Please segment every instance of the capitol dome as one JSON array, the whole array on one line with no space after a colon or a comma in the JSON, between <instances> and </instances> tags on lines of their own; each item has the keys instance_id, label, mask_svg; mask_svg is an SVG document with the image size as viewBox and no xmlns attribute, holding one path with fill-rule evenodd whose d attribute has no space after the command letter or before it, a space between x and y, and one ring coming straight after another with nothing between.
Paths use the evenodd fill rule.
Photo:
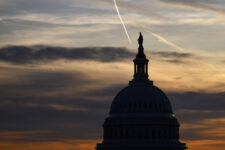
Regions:
<instances>
[{"instance_id":1,"label":"capitol dome","mask_svg":"<svg viewBox=\"0 0 225 150\"><path fill-rule=\"evenodd\" d=\"M128 86L121 90L115 97L111 105L109 116L105 120L103 127L103 142L96 145L96 150L186 150L186 144L179 141L179 129L180 125L177 120L173 113L171 105L169 100L165 93L153 84L153 81L149 80L148 69L148 60L145 55L143 45L142 47L143 39L141 32L138 40L139 44L138 53L133 61L134 63L134 78L130 81Z\"/></svg>"},{"instance_id":2,"label":"capitol dome","mask_svg":"<svg viewBox=\"0 0 225 150\"><path fill-rule=\"evenodd\" d=\"M171 105L169 100L162 90L155 86L150 83L146 85L145 84L141 84L137 85L137 84L130 85L120 91L114 99L111 106L110 113L110 114L123 113L172 113L172 110Z\"/></svg>"}]
</instances>

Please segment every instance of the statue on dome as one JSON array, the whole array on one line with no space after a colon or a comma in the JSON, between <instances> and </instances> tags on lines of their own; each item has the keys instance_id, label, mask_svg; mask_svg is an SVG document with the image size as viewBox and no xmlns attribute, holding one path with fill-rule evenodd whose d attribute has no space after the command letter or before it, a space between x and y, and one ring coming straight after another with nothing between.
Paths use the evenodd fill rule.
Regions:
<instances>
[{"instance_id":1,"label":"statue on dome","mask_svg":"<svg viewBox=\"0 0 225 150\"><path fill-rule=\"evenodd\" d=\"M143 43L143 37L141 31L140 33L140 37L139 35L138 41L139 45L142 45Z\"/></svg>"}]
</instances>

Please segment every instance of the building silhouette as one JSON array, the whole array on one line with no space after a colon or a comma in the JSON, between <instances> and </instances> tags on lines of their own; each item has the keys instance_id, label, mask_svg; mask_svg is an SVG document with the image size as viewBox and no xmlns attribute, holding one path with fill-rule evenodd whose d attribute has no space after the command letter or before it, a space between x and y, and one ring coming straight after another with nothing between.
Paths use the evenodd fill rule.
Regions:
<instances>
[{"instance_id":1,"label":"building silhouette","mask_svg":"<svg viewBox=\"0 0 225 150\"><path fill-rule=\"evenodd\" d=\"M148 60L144 54L143 41L143 37L141 33L138 42L139 44L138 53L133 61L134 63L134 76L133 80L129 82L129 85L120 91L114 99L111 105L109 116L105 120L103 126L104 138L102 143L96 145L96 150L185 150L186 148L185 143L181 143L179 140L179 124L173 113L171 105L169 100L162 90L155 86L152 81L148 79Z\"/></svg>"}]
</instances>

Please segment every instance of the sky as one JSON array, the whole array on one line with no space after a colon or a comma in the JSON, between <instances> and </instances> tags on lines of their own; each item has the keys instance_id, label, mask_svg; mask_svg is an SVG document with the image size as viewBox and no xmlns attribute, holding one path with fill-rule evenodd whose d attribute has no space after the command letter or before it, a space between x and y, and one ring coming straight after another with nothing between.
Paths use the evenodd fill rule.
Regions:
<instances>
[{"instance_id":1,"label":"sky","mask_svg":"<svg viewBox=\"0 0 225 150\"><path fill-rule=\"evenodd\" d=\"M111 102L117 93L123 88L127 86L129 81L133 78L133 60L137 52L138 45L137 40L140 31L143 35L145 52L149 60L149 78L154 81L154 85L162 89L168 96L172 104L174 112L181 125L180 132L181 140L186 143L190 150L222 150L225 146L225 44L225 0L117 0L118 9L127 30L126 34L114 6L113 0L0 0L0 142L0 150L47 150L51 149L60 150L76 149L81 150L94 150L96 144L102 140L102 125L108 114Z\"/></svg>"}]
</instances>

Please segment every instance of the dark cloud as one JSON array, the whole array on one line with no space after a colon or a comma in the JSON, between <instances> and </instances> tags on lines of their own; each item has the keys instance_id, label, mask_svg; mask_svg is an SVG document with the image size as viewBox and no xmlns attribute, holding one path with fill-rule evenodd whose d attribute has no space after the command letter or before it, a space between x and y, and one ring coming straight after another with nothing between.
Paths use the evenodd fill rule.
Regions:
<instances>
[{"instance_id":1,"label":"dark cloud","mask_svg":"<svg viewBox=\"0 0 225 150\"><path fill-rule=\"evenodd\" d=\"M173 102L177 110L178 109L183 109L204 110L224 110L225 106L225 93L205 93L193 92L189 92L187 93L180 93L182 94L174 93L170 93L168 94L170 98Z\"/></svg>"},{"instance_id":2,"label":"dark cloud","mask_svg":"<svg viewBox=\"0 0 225 150\"><path fill-rule=\"evenodd\" d=\"M117 85L108 86L110 87L105 87L104 90L100 89L93 90L89 91L86 92L86 95L93 96L114 96L126 85L122 84L115 84Z\"/></svg>"},{"instance_id":3,"label":"dark cloud","mask_svg":"<svg viewBox=\"0 0 225 150\"><path fill-rule=\"evenodd\" d=\"M194 54L190 53L180 52L176 52L162 51L154 51L152 52L151 53L151 54L162 57L164 57L169 58L167 57L172 58L170 57L175 58L189 58L194 56Z\"/></svg>"},{"instance_id":4,"label":"dark cloud","mask_svg":"<svg viewBox=\"0 0 225 150\"><path fill-rule=\"evenodd\" d=\"M166 59L168 60L163 60L170 63L179 64L189 64L187 63L189 62L178 59Z\"/></svg>"},{"instance_id":5,"label":"dark cloud","mask_svg":"<svg viewBox=\"0 0 225 150\"><path fill-rule=\"evenodd\" d=\"M108 105L103 102L95 102L82 99L77 99L71 100L65 99L61 100L53 99L42 99L38 102L34 100L30 99L15 99L16 103L12 105L5 105L1 107L0 112L1 112L0 117L1 116L0 124L1 131L23 132L36 131L50 131L50 133L39 133L42 138L36 138L35 134L31 135L27 138L20 140L44 140L48 141L60 139L64 138L67 139L77 139L94 138L99 136L101 132L101 128L102 120L106 114L103 112L99 113L100 110L104 109L105 112ZM63 106L67 106L77 108L85 107L86 109L85 111L81 110L75 110L71 111L66 109L56 109L50 106L52 105ZM29 100L30 105L26 105ZM20 104L17 102L20 101Z\"/></svg>"},{"instance_id":6,"label":"dark cloud","mask_svg":"<svg viewBox=\"0 0 225 150\"><path fill-rule=\"evenodd\" d=\"M19 65L28 64L40 63L44 63L58 60L62 59L67 60L88 60L104 62L108 62L121 61L135 57L135 53L130 50L126 48L120 47L91 47L69 48L64 47L42 46L7 46L9 47L4 47L0 48L0 61L8 62ZM162 58L166 61L172 63L187 63L183 60L186 59L191 58L195 56L194 54L190 53L175 52L163 51L154 51L149 54L157 57Z\"/></svg>"},{"instance_id":7,"label":"dark cloud","mask_svg":"<svg viewBox=\"0 0 225 150\"><path fill-rule=\"evenodd\" d=\"M86 75L79 72L56 71L32 69L25 70L16 69L12 69L5 67L1 67L1 70L14 74L23 74L21 75L14 75L21 80L10 82L0 83L0 132L10 132L12 133L17 132L17 138L10 139L0 135L0 140L3 141L9 140L16 141L54 141L62 139L79 139L77 138L87 139L91 137L101 137L101 131L102 117L103 119L109 106L109 101L99 101L91 99L91 101L88 97L80 98L85 94L79 91L84 85L97 84L93 81L90 81ZM86 93L90 92L86 89ZM84 134L84 130L87 134Z\"/></svg>"},{"instance_id":8,"label":"dark cloud","mask_svg":"<svg viewBox=\"0 0 225 150\"><path fill-rule=\"evenodd\" d=\"M43 70L36 69L34 70L30 69L26 70L20 69L11 68L13 69L1 67L0 68L3 72L7 72L9 73L11 77L9 78L17 78L19 79L12 82L8 81L3 81L0 84L0 95L2 99L7 99L10 97L16 97L21 98L25 97L30 98L42 97L48 95L52 95L57 97L64 92L76 90L87 84L94 84L95 81L91 81L86 74L76 71L70 71L50 70ZM9 80L11 79L6 79ZM78 85L80 86L75 86Z\"/></svg>"},{"instance_id":9,"label":"dark cloud","mask_svg":"<svg viewBox=\"0 0 225 150\"><path fill-rule=\"evenodd\" d=\"M152 54L155 58L155 56L159 58L160 58L161 61L164 61L169 63L180 64L188 64L191 62L187 60L194 58L196 56L192 53L180 52L171 51L173 52L167 51L153 51L152 53L151 51L151 56Z\"/></svg>"},{"instance_id":10,"label":"dark cloud","mask_svg":"<svg viewBox=\"0 0 225 150\"><path fill-rule=\"evenodd\" d=\"M214 139L216 135L208 134L203 134L201 133L208 130L209 129L213 130L212 129L216 130L216 126L212 127L212 125L208 124L207 124L206 120L211 119L217 119L224 118L225 108L225 92L221 93L210 93L192 92L188 92L186 93L168 93L168 96L173 106L173 110L181 125L181 133L182 139L192 140L207 139ZM187 124L190 126L187 129L187 125L184 128L183 124Z\"/></svg>"},{"instance_id":11,"label":"dark cloud","mask_svg":"<svg viewBox=\"0 0 225 150\"><path fill-rule=\"evenodd\" d=\"M132 57L134 57L135 54L127 49L128 48L117 47L119 48L113 47L93 47L71 48L60 47L42 46L7 46L9 47L4 47L0 49L0 61L11 62L9 63L20 64L41 63L58 60L60 59L73 60L91 60L103 62L108 62L119 61Z\"/></svg>"},{"instance_id":12,"label":"dark cloud","mask_svg":"<svg viewBox=\"0 0 225 150\"><path fill-rule=\"evenodd\" d=\"M72 73L56 71L41 71L39 70L26 74L21 78L22 82L18 82L5 84L0 84L0 130L6 132L8 131L13 132L22 132L18 139L12 139L18 141L47 141L58 140L62 138L69 139L97 137L101 135L101 131L100 127L106 111L109 104L108 101L96 101L85 98L80 98L83 94L80 90L83 85L92 84L96 84L91 81L89 82L88 78L85 75L78 72L70 72ZM0 136L0 140L11 140ZM90 134L83 134L84 131L88 132ZM65 91L68 94L64 94Z\"/></svg>"}]
</instances>

